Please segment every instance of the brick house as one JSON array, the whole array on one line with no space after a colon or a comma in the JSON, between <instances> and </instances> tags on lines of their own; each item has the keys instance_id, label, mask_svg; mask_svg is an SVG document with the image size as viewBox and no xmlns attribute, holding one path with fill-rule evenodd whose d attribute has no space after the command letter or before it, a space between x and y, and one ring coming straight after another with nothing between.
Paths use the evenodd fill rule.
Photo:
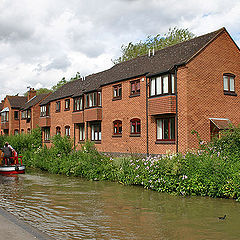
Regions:
<instances>
[{"instance_id":1,"label":"brick house","mask_svg":"<svg viewBox=\"0 0 240 240\"><path fill-rule=\"evenodd\" d=\"M27 97L21 96L9 96L7 95L2 102L1 119L1 135L15 135L19 133L20 125L20 110L22 106L26 103L27 99Z\"/></svg>"},{"instance_id":2,"label":"brick house","mask_svg":"<svg viewBox=\"0 0 240 240\"><path fill-rule=\"evenodd\" d=\"M65 134L73 138L75 144L81 143L88 139L95 142L98 150L104 152L126 153L163 154L169 151L174 152L182 152L197 146L197 138L191 134L192 129L198 131L203 140L209 141L213 135L219 134L219 132L230 124L236 125L240 123L240 101L239 97L240 83L240 53L239 49L224 27L223 28L216 31L163 49L116 65L105 71L90 75L85 78L68 83L46 98L41 104L41 114L39 124L42 128L44 133L44 142L49 145L50 136L57 134Z\"/></svg>"},{"instance_id":3,"label":"brick house","mask_svg":"<svg viewBox=\"0 0 240 240\"><path fill-rule=\"evenodd\" d=\"M22 133L30 133L31 130L35 128L39 125L40 107L39 103L40 103L51 93L36 95L36 90L35 90L32 88L30 88L27 94L27 102L21 107L20 112L20 122L19 131Z\"/></svg>"}]
</instances>

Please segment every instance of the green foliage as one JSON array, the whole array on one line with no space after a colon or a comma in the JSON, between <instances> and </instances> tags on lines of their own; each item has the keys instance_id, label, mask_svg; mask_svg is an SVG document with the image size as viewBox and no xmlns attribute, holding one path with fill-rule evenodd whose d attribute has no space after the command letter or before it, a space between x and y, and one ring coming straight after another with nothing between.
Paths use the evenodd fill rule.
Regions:
<instances>
[{"instance_id":1,"label":"green foliage","mask_svg":"<svg viewBox=\"0 0 240 240\"><path fill-rule=\"evenodd\" d=\"M40 88L36 90L36 95L45 94L52 92L53 91L47 88Z\"/></svg>"},{"instance_id":2,"label":"green foliage","mask_svg":"<svg viewBox=\"0 0 240 240\"><path fill-rule=\"evenodd\" d=\"M169 29L168 33L161 37L159 33L155 36L148 36L144 41L140 41L136 43L135 44L131 42L126 45L122 45L121 48L122 56L114 60L113 61L114 64L129 60L131 59L148 53L149 49L155 48L153 49L158 50L159 50L168 46L170 46L190 39L194 37L194 34L192 33L187 29L179 29L176 27L172 28L174 29Z\"/></svg>"},{"instance_id":3,"label":"green foliage","mask_svg":"<svg viewBox=\"0 0 240 240\"><path fill-rule=\"evenodd\" d=\"M52 87L52 91L55 91L60 88L68 82L77 80L81 78L81 76L79 72L77 72L75 76L75 77L70 78L70 79L69 81L65 79L65 77L62 78L57 84Z\"/></svg>"},{"instance_id":4,"label":"green foliage","mask_svg":"<svg viewBox=\"0 0 240 240\"><path fill-rule=\"evenodd\" d=\"M41 130L40 128L36 128L29 134L21 134L13 136L12 135L8 136L1 136L0 141L2 147L6 141L20 154L25 152L26 151L31 151L36 149L42 146L42 139Z\"/></svg>"},{"instance_id":5,"label":"green foliage","mask_svg":"<svg viewBox=\"0 0 240 240\"><path fill-rule=\"evenodd\" d=\"M27 166L36 168L56 174L60 174L84 177L90 180L104 180L117 181L123 184L139 185L157 191L179 194L185 196L190 195L209 196L214 197L233 198L240 201L240 128L233 127L229 130L224 132L220 139L216 139L211 143L208 144L203 142L197 132L192 132L197 135L200 146L196 151L189 152L185 154L175 154L163 156L141 157L134 156L118 158L113 159L102 154L97 151L93 143L87 142L83 145L81 151L76 151L70 138L57 135L52 140L53 144L50 149L45 146L41 147L41 133L40 129L36 129L30 134L26 134L8 137L0 137L0 142L9 141L19 152L23 153L24 162Z\"/></svg>"}]
</instances>

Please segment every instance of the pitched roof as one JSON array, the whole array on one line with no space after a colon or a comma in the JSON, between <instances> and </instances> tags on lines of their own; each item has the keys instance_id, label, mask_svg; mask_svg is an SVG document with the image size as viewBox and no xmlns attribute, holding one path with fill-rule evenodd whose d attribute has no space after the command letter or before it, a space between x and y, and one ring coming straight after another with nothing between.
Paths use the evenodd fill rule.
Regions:
<instances>
[{"instance_id":1,"label":"pitched roof","mask_svg":"<svg viewBox=\"0 0 240 240\"><path fill-rule=\"evenodd\" d=\"M232 123L229 119L214 118L210 118L210 121L220 130L229 129L229 128Z\"/></svg>"},{"instance_id":2,"label":"pitched roof","mask_svg":"<svg viewBox=\"0 0 240 240\"><path fill-rule=\"evenodd\" d=\"M193 57L203 49L221 33L224 31L226 31L224 27L218 30L171 46L162 49L155 52L154 56L149 57L147 54L115 65L109 69L98 73L92 74L86 77L84 81L78 80L66 84L62 87L52 94L41 103L41 106L51 101L66 97L76 97L82 95L83 93L93 91L98 89L102 86L127 79L145 75L151 76L170 71L176 66L180 65L185 64L190 61Z\"/></svg>"},{"instance_id":3,"label":"pitched roof","mask_svg":"<svg viewBox=\"0 0 240 240\"><path fill-rule=\"evenodd\" d=\"M3 104L4 103L0 102L0 112L3 108Z\"/></svg>"},{"instance_id":4,"label":"pitched roof","mask_svg":"<svg viewBox=\"0 0 240 240\"><path fill-rule=\"evenodd\" d=\"M37 95L32 98L22 106L21 110L26 110L34 106L40 102L46 97L50 94L48 93L44 93L46 94L41 94Z\"/></svg>"},{"instance_id":5,"label":"pitched roof","mask_svg":"<svg viewBox=\"0 0 240 240\"><path fill-rule=\"evenodd\" d=\"M10 104L11 108L21 108L27 101L27 97L21 96L7 96Z\"/></svg>"}]
</instances>

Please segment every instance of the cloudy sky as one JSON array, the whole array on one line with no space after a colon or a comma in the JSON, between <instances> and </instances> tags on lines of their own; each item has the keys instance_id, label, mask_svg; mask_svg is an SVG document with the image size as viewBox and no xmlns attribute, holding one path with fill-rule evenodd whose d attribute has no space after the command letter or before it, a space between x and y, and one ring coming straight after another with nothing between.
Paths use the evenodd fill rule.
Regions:
<instances>
[{"instance_id":1,"label":"cloudy sky","mask_svg":"<svg viewBox=\"0 0 240 240\"><path fill-rule=\"evenodd\" d=\"M0 101L7 95L22 94L27 91L28 85L37 89L43 87L50 88L65 76L67 80L79 72L84 76L112 67L112 60L120 56L120 45L145 39L147 35L166 34L171 27L187 28L197 36L225 27L231 35L236 43L240 46L240 0L234 0L117 0L0 0Z\"/></svg>"}]
</instances>

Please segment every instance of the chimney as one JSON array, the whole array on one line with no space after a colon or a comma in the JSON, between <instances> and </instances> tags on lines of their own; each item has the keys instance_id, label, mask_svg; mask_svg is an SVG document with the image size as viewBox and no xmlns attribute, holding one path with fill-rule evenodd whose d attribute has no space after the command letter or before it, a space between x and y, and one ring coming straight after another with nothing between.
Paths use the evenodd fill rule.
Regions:
<instances>
[{"instance_id":1,"label":"chimney","mask_svg":"<svg viewBox=\"0 0 240 240\"><path fill-rule=\"evenodd\" d=\"M36 90L33 89L35 88L29 88L29 90L27 96L27 101L28 101L34 97L35 95L36 97Z\"/></svg>"}]
</instances>

